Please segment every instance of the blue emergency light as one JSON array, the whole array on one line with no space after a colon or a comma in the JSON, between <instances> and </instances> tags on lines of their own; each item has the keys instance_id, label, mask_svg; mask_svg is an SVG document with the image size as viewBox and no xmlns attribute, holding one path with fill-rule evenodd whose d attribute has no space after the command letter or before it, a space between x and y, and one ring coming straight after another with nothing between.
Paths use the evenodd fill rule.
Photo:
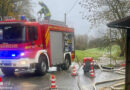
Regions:
<instances>
[{"instance_id":1,"label":"blue emergency light","mask_svg":"<svg viewBox=\"0 0 130 90\"><path fill-rule=\"evenodd\" d=\"M12 57L15 57L17 55L13 54L12 53Z\"/></svg>"},{"instance_id":2,"label":"blue emergency light","mask_svg":"<svg viewBox=\"0 0 130 90\"><path fill-rule=\"evenodd\" d=\"M4 50L2 51L0 51L0 59L3 58L1 59L6 59L9 58L7 59L15 58L22 57L26 54L22 51L16 50L6 50L8 51Z\"/></svg>"},{"instance_id":3,"label":"blue emergency light","mask_svg":"<svg viewBox=\"0 0 130 90\"><path fill-rule=\"evenodd\" d=\"M20 19L22 20L26 20L26 16L21 16Z\"/></svg>"}]
</instances>

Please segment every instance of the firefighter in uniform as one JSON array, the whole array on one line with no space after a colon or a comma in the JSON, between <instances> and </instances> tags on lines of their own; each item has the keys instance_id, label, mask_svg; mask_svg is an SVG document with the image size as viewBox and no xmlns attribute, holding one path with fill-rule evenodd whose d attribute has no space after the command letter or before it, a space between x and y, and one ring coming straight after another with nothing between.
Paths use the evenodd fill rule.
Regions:
<instances>
[{"instance_id":1,"label":"firefighter in uniform","mask_svg":"<svg viewBox=\"0 0 130 90\"><path fill-rule=\"evenodd\" d=\"M39 3L42 7L42 8L39 12L40 14L44 14L44 19L46 20L50 20L51 16L51 14L49 10L46 5L42 2L39 2Z\"/></svg>"}]
</instances>

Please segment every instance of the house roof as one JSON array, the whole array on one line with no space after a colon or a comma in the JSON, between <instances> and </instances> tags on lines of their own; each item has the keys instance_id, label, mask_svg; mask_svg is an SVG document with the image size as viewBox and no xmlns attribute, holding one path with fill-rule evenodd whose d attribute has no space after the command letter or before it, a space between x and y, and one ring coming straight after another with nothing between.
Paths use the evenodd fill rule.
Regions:
<instances>
[{"instance_id":1,"label":"house roof","mask_svg":"<svg viewBox=\"0 0 130 90\"><path fill-rule=\"evenodd\" d=\"M107 24L108 27L117 28L130 29L130 16L123 18L119 20L114 21Z\"/></svg>"}]
</instances>

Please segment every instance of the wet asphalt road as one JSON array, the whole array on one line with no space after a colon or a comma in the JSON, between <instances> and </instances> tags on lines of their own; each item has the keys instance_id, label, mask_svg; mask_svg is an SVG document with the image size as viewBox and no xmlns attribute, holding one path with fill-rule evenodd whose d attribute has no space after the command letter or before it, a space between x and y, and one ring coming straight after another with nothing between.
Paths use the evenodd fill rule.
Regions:
<instances>
[{"instance_id":1,"label":"wet asphalt road","mask_svg":"<svg viewBox=\"0 0 130 90\"><path fill-rule=\"evenodd\" d=\"M81 90L79 89L86 90L94 90L94 83L101 81L117 78L124 76L122 75L116 74L112 72L103 72L100 70L95 70L95 73L96 77L94 78L89 78L88 75L84 74L82 68L79 69L78 76L74 77L71 75L72 67L69 67L71 68L67 71L56 71L56 68L51 68L49 72L44 76L36 76L32 73L26 72L28 73L16 73L15 76L8 76L8 77L3 75L1 71L0 74L2 77L4 85L0 87L1 88L3 88L3 90L49 90L50 84L50 75L53 74L56 76L56 84L58 88L58 90ZM107 87L115 83L116 82L111 82L113 83L107 83L99 85L96 86L97 90L100 90L101 87ZM77 64L75 64L77 70L79 68Z\"/></svg>"},{"instance_id":2,"label":"wet asphalt road","mask_svg":"<svg viewBox=\"0 0 130 90\"><path fill-rule=\"evenodd\" d=\"M113 72L104 72L99 69L95 70L95 78L91 78L87 76L89 75L83 73L83 71L81 70L79 71L80 83L82 90L94 90L94 84L96 88L96 90L101 90L101 88L108 87L109 87L118 82L119 81L117 81L106 83L95 85L95 83L96 83L108 80L117 79L123 77L124 77L124 75L120 75ZM110 90L112 89L108 89L106 90Z\"/></svg>"},{"instance_id":3,"label":"wet asphalt road","mask_svg":"<svg viewBox=\"0 0 130 90\"><path fill-rule=\"evenodd\" d=\"M77 77L72 77L71 72L71 70L65 71L56 71L55 68L51 68L53 69L46 74L47 75L41 76L37 76L32 73L27 72L25 73L26 72L22 73L16 73L15 76L8 76L8 77L3 75L1 71L0 74L2 77L4 85L3 84L2 89L15 90L49 90L50 84L50 75L53 74L56 76L56 83L58 90L79 90L77 84ZM0 89L1 90L1 86Z\"/></svg>"}]
</instances>

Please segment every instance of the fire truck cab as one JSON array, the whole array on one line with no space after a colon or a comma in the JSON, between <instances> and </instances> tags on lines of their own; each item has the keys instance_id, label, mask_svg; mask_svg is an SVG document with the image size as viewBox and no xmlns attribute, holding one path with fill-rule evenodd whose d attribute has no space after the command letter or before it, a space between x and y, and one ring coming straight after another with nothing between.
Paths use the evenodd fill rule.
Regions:
<instances>
[{"instance_id":1,"label":"fire truck cab","mask_svg":"<svg viewBox=\"0 0 130 90\"><path fill-rule=\"evenodd\" d=\"M15 71L28 70L34 70L37 75L42 75L46 74L46 73L49 68L49 67L56 66L60 67L64 70L67 70L69 67L71 63L71 62L74 58L75 49L74 48L74 32L73 28L68 28L65 24L64 26L61 22L55 21L51 21L54 22L48 21L47 22L40 24L42 23L26 21L10 20L0 21L0 67L2 71L5 75L13 75Z\"/></svg>"}]
</instances>

